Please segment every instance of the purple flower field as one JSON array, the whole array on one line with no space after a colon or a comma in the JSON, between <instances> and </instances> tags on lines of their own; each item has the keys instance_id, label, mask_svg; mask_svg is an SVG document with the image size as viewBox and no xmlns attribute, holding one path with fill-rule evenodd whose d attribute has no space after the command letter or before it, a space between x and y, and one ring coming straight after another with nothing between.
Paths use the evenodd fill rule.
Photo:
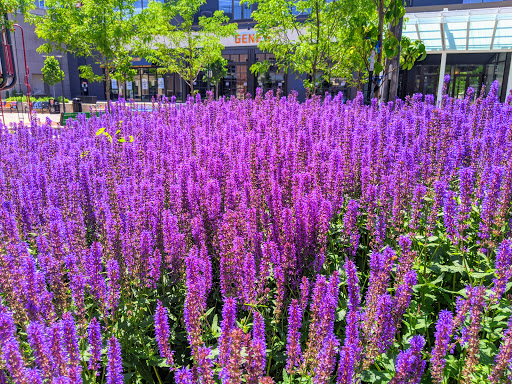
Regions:
<instances>
[{"instance_id":1,"label":"purple flower field","mask_svg":"<svg viewBox=\"0 0 512 384\"><path fill-rule=\"evenodd\" d=\"M432 96L415 95L402 102L365 106L361 95L352 102L329 96L298 102L295 95L258 94L243 100L192 99L178 107L173 100L154 102L153 111L137 112L128 104L117 103L111 112L86 120L83 115L60 130L35 123L0 129L0 383L160 383L263 383L510 383L512 372L512 96L503 104L497 100L497 83L485 94L454 100L445 96L438 108Z\"/></svg>"}]
</instances>

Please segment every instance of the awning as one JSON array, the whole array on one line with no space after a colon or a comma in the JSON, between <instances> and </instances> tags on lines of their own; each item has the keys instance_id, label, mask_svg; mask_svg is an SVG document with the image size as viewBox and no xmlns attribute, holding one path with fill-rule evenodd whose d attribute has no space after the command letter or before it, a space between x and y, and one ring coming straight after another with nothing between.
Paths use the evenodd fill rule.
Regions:
<instances>
[{"instance_id":1,"label":"awning","mask_svg":"<svg viewBox=\"0 0 512 384\"><path fill-rule=\"evenodd\" d=\"M413 40L420 39L425 45L427 52L445 51L468 52L485 51L512 50L512 7L503 7L501 8L486 8L480 9L409 13L405 15L403 35Z\"/></svg>"}]
</instances>

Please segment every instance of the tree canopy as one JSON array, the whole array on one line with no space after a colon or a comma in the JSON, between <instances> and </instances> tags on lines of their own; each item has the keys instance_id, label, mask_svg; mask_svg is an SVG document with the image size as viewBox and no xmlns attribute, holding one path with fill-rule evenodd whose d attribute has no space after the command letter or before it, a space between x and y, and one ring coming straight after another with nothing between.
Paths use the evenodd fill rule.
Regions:
<instances>
[{"instance_id":1,"label":"tree canopy","mask_svg":"<svg viewBox=\"0 0 512 384\"><path fill-rule=\"evenodd\" d=\"M53 56L47 56L45 60L44 65L41 71L43 75L43 81L50 86L54 86L60 82L64 79L64 73L61 69L58 60ZM55 96L55 88L54 90L54 98Z\"/></svg>"},{"instance_id":2,"label":"tree canopy","mask_svg":"<svg viewBox=\"0 0 512 384\"><path fill-rule=\"evenodd\" d=\"M396 37L391 28L402 19L405 11L401 0L241 0L245 3L257 3L259 7L251 14L257 23L256 28L260 37L259 48L274 54L277 67L284 72L294 72L307 76L303 83L311 95L317 93L319 84L334 77L344 77L349 84L362 86L368 79L371 68L374 64L374 73L381 74L384 70L384 59L399 55L401 47L403 52L402 65L409 67L424 54L424 46L420 43ZM270 62L258 62L251 69L258 74L267 71Z\"/></svg>"},{"instance_id":3,"label":"tree canopy","mask_svg":"<svg viewBox=\"0 0 512 384\"><path fill-rule=\"evenodd\" d=\"M131 65L132 39L136 33L134 0L84 0L79 3L75 0L47 0L45 4L47 9L46 15L40 16L33 16L32 20L36 25L36 34L47 42L37 49L41 52L50 53L54 51L69 52L78 56L90 57L104 69L104 75L95 74L90 64L79 68L82 77L92 81L105 81L107 101L110 101L110 81L113 73L118 67L122 67L125 73L127 64Z\"/></svg>"},{"instance_id":4,"label":"tree canopy","mask_svg":"<svg viewBox=\"0 0 512 384\"><path fill-rule=\"evenodd\" d=\"M28 11L34 6L34 2L29 0L0 0L0 30L6 27L11 27L15 19L17 14L24 14Z\"/></svg>"},{"instance_id":5,"label":"tree canopy","mask_svg":"<svg viewBox=\"0 0 512 384\"><path fill-rule=\"evenodd\" d=\"M227 62L222 57L223 45L220 38L236 35L237 23L228 24L229 18L221 11L215 11L211 17L197 16L200 7L206 0L177 0L173 2L150 2L149 6L140 15L141 25L145 25L140 29L146 32L143 39L144 55L149 61L159 66L161 73L169 72L178 74L187 84L193 93L196 80L201 72L207 70L208 66L221 62L223 66Z\"/></svg>"}]
</instances>

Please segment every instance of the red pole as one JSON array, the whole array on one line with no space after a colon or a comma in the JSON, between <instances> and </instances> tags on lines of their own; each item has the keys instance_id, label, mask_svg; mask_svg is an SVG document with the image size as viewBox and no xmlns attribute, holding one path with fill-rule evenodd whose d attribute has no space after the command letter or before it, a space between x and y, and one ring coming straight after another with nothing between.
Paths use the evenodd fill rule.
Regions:
<instances>
[{"instance_id":1,"label":"red pole","mask_svg":"<svg viewBox=\"0 0 512 384\"><path fill-rule=\"evenodd\" d=\"M0 92L0 105L2 116L3 125L5 125L5 121L4 112L3 104L1 96L1 90Z\"/></svg>"}]
</instances>

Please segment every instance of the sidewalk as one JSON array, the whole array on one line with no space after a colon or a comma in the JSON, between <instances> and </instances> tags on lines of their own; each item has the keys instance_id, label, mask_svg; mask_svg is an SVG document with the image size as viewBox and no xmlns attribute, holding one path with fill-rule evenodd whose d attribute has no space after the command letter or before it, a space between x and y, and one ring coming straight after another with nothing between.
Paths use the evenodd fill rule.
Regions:
<instances>
[{"instance_id":1,"label":"sidewalk","mask_svg":"<svg viewBox=\"0 0 512 384\"><path fill-rule=\"evenodd\" d=\"M26 124L30 124L30 117L27 113L19 114L15 112L13 113L4 113L5 126L8 126L17 123L23 122ZM50 118L52 121L52 125L59 125L60 119L60 114L50 114L40 113L42 114L37 114L37 118L42 122L46 122L46 118ZM0 124L3 123L1 113L0 115Z\"/></svg>"}]
</instances>

